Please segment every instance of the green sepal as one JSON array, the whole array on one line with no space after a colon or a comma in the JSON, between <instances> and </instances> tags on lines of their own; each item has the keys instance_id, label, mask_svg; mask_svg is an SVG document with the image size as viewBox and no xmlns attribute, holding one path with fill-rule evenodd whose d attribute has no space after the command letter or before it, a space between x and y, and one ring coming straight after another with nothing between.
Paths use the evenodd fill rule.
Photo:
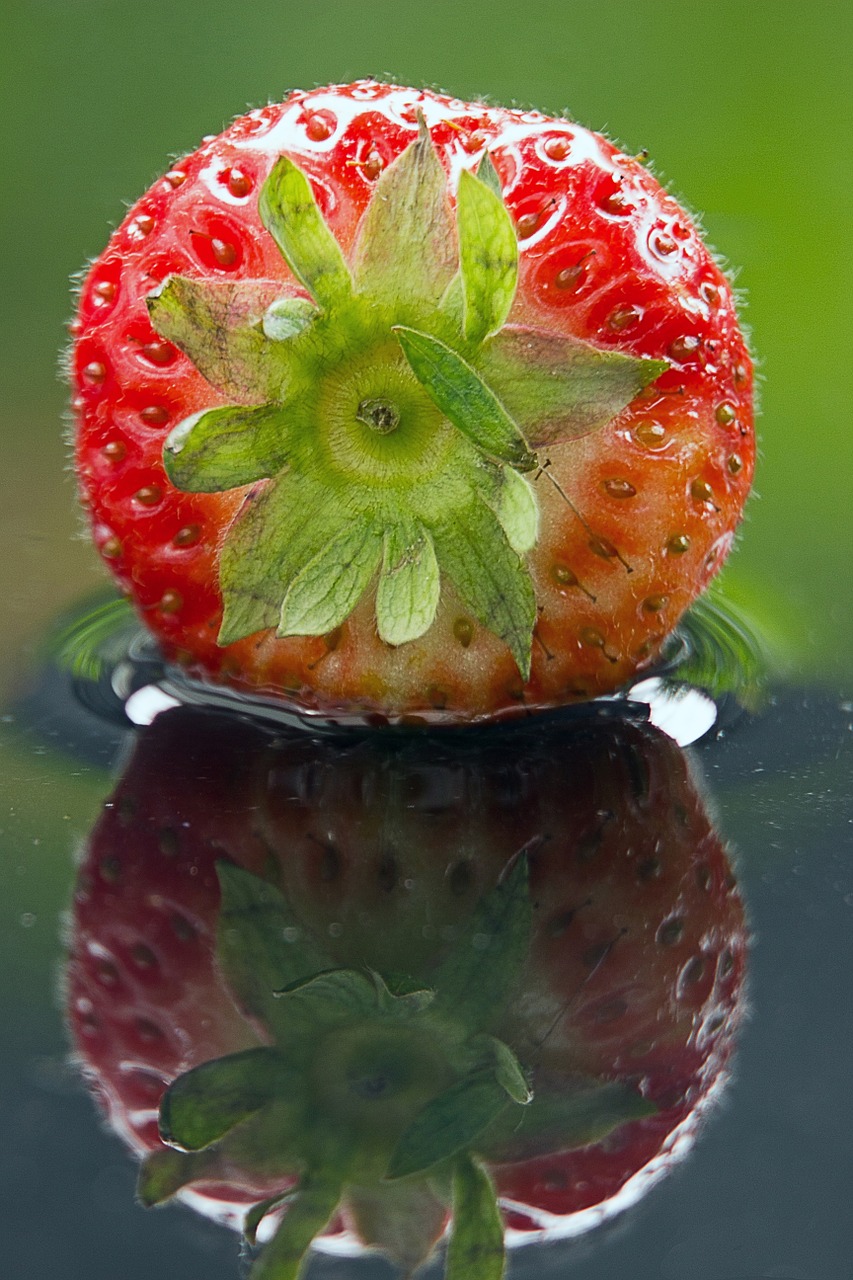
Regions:
<instances>
[{"instance_id":1,"label":"green sepal","mask_svg":"<svg viewBox=\"0 0 853 1280\"><path fill-rule=\"evenodd\" d=\"M571 1150L599 1142L627 1123L656 1114L657 1108L632 1086L614 1082L579 1081L573 1086L561 1081L558 1093L540 1087L529 1105L507 1117L501 1117L482 1138L481 1151L494 1163L524 1160L562 1150Z\"/></svg>"},{"instance_id":2,"label":"green sepal","mask_svg":"<svg viewBox=\"0 0 853 1280\"><path fill-rule=\"evenodd\" d=\"M619 352L602 350L576 338L555 336L532 328L507 326L483 345L476 355L477 370L510 415L519 422L534 449L575 439L604 427L644 389L669 367L665 361L638 358Z\"/></svg>"},{"instance_id":3,"label":"green sepal","mask_svg":"<svg viewBox=\"0 0 853 1280\"><path fill-rule=\"evenodd\" d=\"M357 291L399 309L401 305L418 310L437 306L457 267L457 259L453 219L447 192L447 177L422 119L419 135L379 177L363 220L355 252L354 272Z\"/></svg>"},{"instance_id":4,"label":"green sepal","mask_svg":"<svg viewBox=\"0 0 853 1280\"><path fill-rule=\"evenodd\" d=\"M376 609L377 626L380 637L386 644L399 645L418 638L428 630L434 620L440 597L440 574L431 535L419 522L397 524L385 530L382 567L377 590Z\"/></svg>"},{"instance_id":5,"label":"green sepal","mask_svg":"<svg viewBox=\"0 0 853 1280\"><path fill-rule=\"evenodd\" d=\"M533 630L536 619L536 600L531 579L518 555L512 548L496 516L484 502L475 497L469 505L446 515L442 523L431 528L441 570L451 578L463 603L483 625L507 644L524 679L528 680L530 672Z\"/></svg>"},{"instance_id":6,"label":"green sepal","mask_svg":"<svg viewBox=\"0 0 853 1280\"><path fill-rule=\"evenodd\" d=\"M161 1102L159 1125L161 1139L170 1146L186 1151L199 1151L216 1142L239 1123L262 1108L284 1090L289 1073L280 1054L271 1048L258 1047L207 1062L178 1077L166 1091Z\"/></svg>"},{"instance_id":7,"label":"green sepal","mask_svg":"<svg viewBox=\"0 0 853 1280\"><path fill-rule=\"evenodd\" d=\"M351 277L340 246L324 220L313 194L308 178L287 156L281 156L274 165L261 191L259 203L259 213L264 226L272 235L291 271L323 309L329 309L349 298L352 291Z\"/></svg>"},{"instance_id":8,"label":"green sepal","mask_svg":"<svg viewBox=\"0 0 853 1280\"><path fill-rule=\"evenodd\" d=\"M479 449L489 457L507 463L520 470L533 470L537 464L536 454L532 452L517 425L498 398L474 368L443 342L429 334L403 326L393 326L409 365L416 377L445 416Z\"/></svg>"},{"instance_id":9,"label":"green sepal","mask_svg":"<svg viewBox=\"0 0 853 1280\"><path fill-rule=\"evenodd\" d=\"M500 196L489 183L463 169L460 175L457 202L457 220L461 275L464 301L463 310L464 334L469 343L477 344L504 325L515 297L518 275L518 244L513 222Z\"/></svg>"},{"instance_id":10,"label":"green sepal","mask_svg":"<svg viewBox=\"0 0 853 1280\"><path fill-rule=\"evenodd\" d=\"M283 601L289 585L310 560L350 524L350 516L325 485L300 472L288 471L277 477L262 490L250 495L228 533L220 555L220 584L225 609L217 643L226 645L261 630L279 625Z\"/></svg>"},{"instance_id":11,"label":"green sepal","mask_svg":"<svg viewBox=\"0 0 853 1280\"><path fill-rule=\"evenodd\" d=\"M499 176L493 162L490 153L485 151L477 167L476 176L482 182L502 201L503 197L502 188Z\"/></svg>"},{"instance_id":12,"label":"green sepal","mask_svg":"<svg viewBox=\"0 0 853 1280\"><path fill-rule=\"evenodd\" d=\"M262 326L265 336L274 342L284 342L304 332L318 315L317 308L310 300L299 297L284 297L276 300L268 307L263 317Z\"/></svg>"},{"instance_id":13,"label":"green sepal","mask_svg":"<svg viewBox=\"0 0 853 1280\"><path fill-rule=\"evenodd\" d=\"M491 1070L481 1070L463 1078L430 1100L415 1117L400 1139L390 1159L385 1176L390 1181L423 1173L469 1147L481 1133L488 1129L511 1103L506 1092Z\"/></svg>"},{"instance_id":14,"label":"green sepal","mask_svg":"<svg viewBox=\"0 0 853 1280\"><path fill-rule=\"evenodd\" d=\"M478 1163L466 1156L460 1156L455 1163L453 1177L453 1216L448 1247L445 1280L502 1280L505 1268L504 1229L496 1189L486 1170Z\"/></svg>"},{"instance_id":15,"label":"green sepal","mask_svg":"<svg viewBox=\"0 0 853 1280\"><path fill-rule=\"evenodd\" d=\"M539 509L534 491L529 482L511 467L485 463L477 473L477 487L486 503L496 515L511 547L517 554L522 555L533 549L538 540L539 522Z\"/></svg>"},{"instance_id":16,"label":"green sepal","mask_svg":"<svg viewBox=\"0 0 853 1280\"><path fill-rule=\"evenodd\" d=\"M345 621L368 587L377 569L382 552L382 534L374 525L358 518L348 522L345 528L333 536L304 566L290 582L282 606L277 635L283 637L294 635L321 635L331 631Z\"/></svg>"},{"instance_id":17,"label":"green sepal","mask_svg":"<svg viewBox=\"0 0 853 1280\"><path fill-rule=\"evenodd\" d=\"M232 489L275 475L287 462L287 434L285 413L279 403L252 407L231 406L199 412L185 419L169 433L164 445L163 459L166 472L172 484L181 491L211 493Z\"/></svg>"},{"instance_id":18,"label":"green sepal","mask_svg":"<svg viewBox=\"0 0 853 1280\"><path fill-rule=\"evenodd\" d=\"M264 1248L249 1272L249 1280L298 1280L303 1276L312 1242L325 1228L334 1214L341 1197L341 1184L339 1180L319 1172L309 1172L302 1180L288 1203L284 1217L274 1237Z\"/></svg>"},{"instance_id":19,"label":"green sepal","mask_svg":"<svg viewBox=\"0 0 853 1280\"><path fill-rule=\"evenodd\" d=\"M376 983L369 973L353 969L331 968L313 974L275 992L275 996L282 1002L283 1015L288 1033L299 1032L311 1033L348 1022L362 1020L376 1014L380 1005Z\"/></svg>"},{"instance_id":20,"label":"green sepal","mask_svg":"<svg viewBox=\"0 0 853 1280\"><path fill-rule=\"evenodd\" d=\"M243 1236L250 1245L255 1245L258 1230L263 1220L268 1214L290 1202L296 1194L296 1188L285 1191L254 1205L246 1212L243 1225Z\"/></svg>"},{"instance_id":21,"label":"green sepal","mask_svg":"<svg viewBox=\"0 0 853 1280\"><path fill-rule=\"evenodd\" d=\"M445 1015L466 1026L471 1033L488 1028L500 1016L518 982L529 953L532 927L532 907L529 888L529 863L525 855L513 859L497 885L484 895L461 930L451 950L430 977L437 991L433 1007L438 1016Z\"/></svg>"},{"instance_id":22,"label":"green sepal","mask_svg":"<svg viewBox=\"0 0 853 1280\"><path fill-rule=\"evenodd\" d=\"M352 1186L347 1189L345 1200L351 1214L356 1232L366 1246L381 1249L409 1276L428 1259L443 1232L446 1216L446 1207L426 1183L418 1181L411 1184L383 1184L376 1186Z\"/></svg>"},{"instance_id":23,"label":"green sepal","mask_svg":"<svg viewBox=\"0 0 853 1280\"><path fill-rule=\"evenodd\" d=\"M159 335L184 352L208 382L230 400L248 404L264 404L281 398L288 379L288 363L281 347L269 342L260 327L266 310L280 292L281 284L269 281L207 282L171 275L146 300L151 323Z\"/></svg>"},{"instance_id":24,"label":"green sepal","mask_svg":"<svg viewBox=\"0 0 853 1280\"><path fill-rule=\"evenodd\" d=\"M477 1056L479 1065L492 1070L495 1078L511 1100L523 1106L527 1106L533 1098L533 1094L523 1070L516 1056L506 1043L491 1035L481 1035L473 1038L467 1046L468 1050Z\"/></svg>"},{"instance_id":25,"label":"green sepal","mask_svg":"<svg viewBox=\"0 0 853 1280\"><path fill-rule=\"evenodd\" d=\"M136 1191L139 1202L147 1208L164 1203L172 1198L182 1189L201 1177L211 1172L211 1159L206 1153L199 1155L171 1149L158 1149L143 1157L139 1170Z\"/></svg>"},{"instance_id":26,"label":"green sepal","mask_svg":"<svg viewBox=\"0 0 853 1280\"><path fill-rule=\"evenodd\" d=\"M222 894L217 935L217 959L237 1003L246 1013L274 1026L281 1015L281 1007L274 992L330 966L330 961L304 934L284 897L273 885L223 860L216 865ZM286 940L291 931L295 941Z\"/></svg>"}]
</instances>

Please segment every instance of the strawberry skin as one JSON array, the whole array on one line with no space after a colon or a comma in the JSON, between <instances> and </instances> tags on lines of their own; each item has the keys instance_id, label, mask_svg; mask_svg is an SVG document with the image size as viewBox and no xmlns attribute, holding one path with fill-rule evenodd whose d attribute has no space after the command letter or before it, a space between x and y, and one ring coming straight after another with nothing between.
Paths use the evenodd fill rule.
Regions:
<instances>
[{"instance_id":1,"label":"strawberry skin","mask_svg":"<svg viewBox=\"0 0 853 1280\"><path fill-rule=\"evenodd\" d=\"M726 557L753 477L752 369L728 284L687 215L639 163L602 138L567 121L370 82L293 94L283 104L254 110L181 161L132 208L81 285L71 358L77 468L96 546L168 656L196 675L283 698L308 711L384 718L475 719L577 701L617 688L651 660ZM302 176L349 268L371 257L374 278L391 232L367 227L371 198L417 144L420 112L457 209L463 276L468 271L464 336L404 304L391 325L393 354L381 343L364 358L424 376L406 333L433 335L462 356L510 409L532 462L475 440L531 508L526 535L480 544L481 577L506 554L513 590L501 581L491 594L452 558L465 537L422 527L453 485L437 480L411 519L394 508L396 542L385 533L385 578L416 560L411 598L393 614L370 566L363 589L330 611L236 609L240 566L233 567L228 538L245 553L253 518L277 483L258 463L208 492L172 465L178 446L173 431L195 415L236 404L260 407L271 396L246 377L211 373L211 348L221 339L184 340L199 300L185 283L178 318L172 305L180 282L230 288L256 282L251 323L276 299L311 311L311 271L317 266L291 248L286 221L299 205L283 195L283 164ZM636 381L612 400L606 373L592 394L611 405L594 426L536 434L526 388L514 396L506 365L482 355L491 347L503 360L514 335L534 331L548 372L546 337L635 360ZM518 240L509 293L493 268L466 267L460 174L482 203L485 155ZM365 326L322 330L346 364ZM392 404L391 426L368 422L400 442L393 394L365 395L358 407ZM329 580L350 577L361 548L343 545ZM284 510L298 510L307 525L318 508L305 486ZM473 337L472 300L478 290L493 314ZM448 476L474 475L477 460L450 461ZM437 567L431 576L422 556L423 537L436 545ZM421 610L423 618L399 622L400 612Z\"/></svg>"},{"instance_id":2,"label":"strawberry skin","mask_svg":"<svg viewBox=\"0 0 853 1280\"><path fill-rule=\"evenodd\" d=\"M528 1108L514 1107L508 1128L489 1129L472 1143L504 1204L504 1224L528 1237L546 1227L559 1232L586 1210L613 1212L626 1185L653 1162L667 1163L676 1136L690 1131L724 1078L739 1022L745 958L743 910L726 857L678 748L661 734L641 725L592 725L561 732L457 739L334 737L325 744L298 735L275 739L254 726L186 708L162 714L144 734L88 842L75 897L65 984L70 1028L78 1057L115 1129L138 1156L161 1158L165 1090L211 1060L250 1052L270 1043L263 1018L245 1016L216 940L222 900L216 871L221 862L276 884L290 915L293 954L322 947L325 973L379 973L399 991L403 974L416 991L454 977L445 960L524 849L529 861L530 937L509 1002L489 1012L486 1030L515 1053L534 1095ZM246 1207L294 1185L262 1147L247 1161L223 1145L221 1159L198 1170L184 1191L195 1206L239 1225ZM627 1091L626 1113L580 1140L565 1135L560 1107L580 1081ZM367 1220L346 1194L328 1231L351 1230L390 1248L384 1208ZM507 921L501 935L476 988L516 945ZM521 1124L544 1106L544 1122ZM365 1149L356 1167L366 1168L372 1148ZM368 1132L383 1132L384 1112Z\"/></svg>"}]
</instances>

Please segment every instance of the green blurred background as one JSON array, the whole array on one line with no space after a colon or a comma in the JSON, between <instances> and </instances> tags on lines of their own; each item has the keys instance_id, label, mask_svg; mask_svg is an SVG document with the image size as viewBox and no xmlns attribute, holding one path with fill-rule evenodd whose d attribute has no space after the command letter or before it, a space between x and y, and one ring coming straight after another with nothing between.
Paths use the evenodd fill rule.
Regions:
<instances>
[{"instance_id":1,"label":"green blurred background","mask_svg":"<svg viewBox=\"0 0 853 1280\"><path fill-rule=\"evenodd\" d=\"M55 370L70 307L68 277L103 246L111 227L168 162L244 109L302 87L370 75L569 114L637 151L647 147L656 170L703 220L710 241L735 268L763 377L760 470L739 548L725 577L725 589L782 638L795 664L813 679L834 681L853 656L851 564L851 341L850 337L853 96L850 91L853 10L837 3L631 0L542 0L525 6L500 0L311 0L254 0L250 5L197 0L19 0L8 7L2 55L4 143L3 264L6 271L0 352L5 378L0 454L5 496L0 513L4 549L0 579L14 651L27 653L56 608L98 584L102 574L85 542L74 538L76 520L61 431L64 392Z\"/></svg>"}]
</instances>

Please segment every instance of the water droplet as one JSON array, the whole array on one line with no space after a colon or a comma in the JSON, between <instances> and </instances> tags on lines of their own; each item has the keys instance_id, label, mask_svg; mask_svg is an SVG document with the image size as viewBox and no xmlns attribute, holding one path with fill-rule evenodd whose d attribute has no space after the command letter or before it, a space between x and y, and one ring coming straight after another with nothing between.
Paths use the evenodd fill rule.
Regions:
<instances>
[{"instance_id":1,"label":"water droplet","mask_svg":"<svg viewBox=\"0 0 853 1280\"><path fill-rule=\"evenodd\" d=\"M602 484L602 489L612 498L620 500L630 499L636 495L637 491L634 485L624 478L615 478L605 480Z\"/></svg>"},{"instance_id":2,"label":"water droplet","mask_svg":"<svg viewBox=\"0 0 853 1280\"><path fill-rule=\"evenodd\" d=\"M25 928L31 928L36 924L37 918L35 914L31 912L23 912L19 919L21 926Z\"/></svg>"}]
</instances>

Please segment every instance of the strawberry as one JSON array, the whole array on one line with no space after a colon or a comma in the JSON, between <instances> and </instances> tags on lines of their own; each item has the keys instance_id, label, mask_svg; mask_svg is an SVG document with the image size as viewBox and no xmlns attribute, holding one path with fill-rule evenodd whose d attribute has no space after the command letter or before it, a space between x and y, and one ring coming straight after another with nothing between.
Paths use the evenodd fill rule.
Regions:
<instances>
[{"instance_id":1,"label":"strawberry","mask_svg":"<svg viewBox=\"0 0 853 1280\"><path fill-rule=\"evenodd\" d=\"M302 93L244 116L171 169L131 210L82 281L70 366L76 421L76 467L96 546L168 656L194 673L334 717L474 719L563 704L615 689L653 660L681 615L716 572L730 548L753 472L752 371L729 286L688 216L635 159L575 123L367 81Z\"/></svg>"},{"instance_id":2,"label":"strawberry","mask_svg":"<svg viewBox=\"0 0 853 1280\"><path fill-rule=\"evenodd\" d=\"M87 844L74 902L66 980L68 1019L78 1056L114 1128L141 1158L140 1195L146 1204L178 1196L253 1233L268 1215L277 1232L256 1259L253 1280L294 1276L312 1237L346 1232L349 1243L382 1247L409 1271L425 1260L451 1218L447 1275L474 1280L501 1275L504 1232L511 1243L579 1230L638 1197L683 1150L725 1075L739 1019L745 952L743 912L727 859L676 744L647 726L616 721L450 738L277 735L230 717L180 707L164 713L146 730Z\"/></svg>"}]
</instances>

